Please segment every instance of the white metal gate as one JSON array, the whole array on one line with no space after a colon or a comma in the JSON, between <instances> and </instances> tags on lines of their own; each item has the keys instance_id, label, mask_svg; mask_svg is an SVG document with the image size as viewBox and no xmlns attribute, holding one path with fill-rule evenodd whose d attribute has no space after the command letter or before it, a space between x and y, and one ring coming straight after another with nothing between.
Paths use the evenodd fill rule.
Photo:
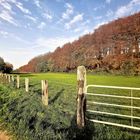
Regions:
<instances>
[{"instance_id":1,"label":"white metal gate","mask_svg":"<svg viewBox=\"0 0 140 140\"><path fill-rule=\"evenodd\" d=\"M94 85L88 85L86 86L86 90L87 92L88 88L92 88L90 87L97 88L114 89L129 90L131 94L129 95L131 96L110 95L112 94L104 94L90 93L86 92L86 95L93 96L103 97L108 98L108 97L111 98L122 99L129 100L131 101L131 105L130 106L128 105L124 105L108 103L103 102L87 101L87 105L89 104L93 104L102 106L106 106L122 108L129 108L131 111L130 115L119 114L108 112L106 112L88 109L87 112L93 113L96 114L108 115L114 117L112 116L116 116L124 118L130 118L131 120L131 125L127 125L118 123L114 123L105 121L102 121L94 119L88 119L91 121L97 123L105 124L109 125L122 127L138 130L140 130L140 127L134 126L133 121L133 119L137 119L140 120L140 117L138 116L134 116L133 111L134 109L139 110L140 110L140 106L134 106L134 101L136 100L140 100L140 97L133 96L133 91L139 91L140 93L140 88L125 87L111 86Z\"/></svg>"}]
</instances>

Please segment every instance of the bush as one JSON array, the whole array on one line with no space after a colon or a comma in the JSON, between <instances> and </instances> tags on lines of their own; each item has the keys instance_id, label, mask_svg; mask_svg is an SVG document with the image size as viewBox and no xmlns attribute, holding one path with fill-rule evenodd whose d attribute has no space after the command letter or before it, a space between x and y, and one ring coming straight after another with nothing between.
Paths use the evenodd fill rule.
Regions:
<instances>
[{"instance_id":1,"label":"bush","mask_svg":"<svg viewBox=\"0 0 140 140\"><path fill-rule=\"evenodd\" d=\"M56 104L51 105L46 108L42 103L41 98L37 93L33 93L27 94L20 90L20 92L11 91L11 89L7 89L6 87L0 87L0 95L1 93L0 100L0 114L1 118L0 122L6 122L4 126L14 133L17 139L27 140L25 139L33 140L37 140L42 139L40 140L52 139L56 139L60 140L62 139L66 139L67 135L67 127L68 129L70 123L69 122L70 119L68 115L61 109L58 110L58 105Z\"/></svg>"},{"instance_id":2,"label":"bush","mask_svg":"<svg viewBox=\"0 0 140 140\"><path fill-rule=\"evenodd\" d=\"M127 60L129 61L126 61L122 64L121 69L122 74L124 75L128 75L128 76L136 74L135 73L135 67L134 62Z\"/></svg>"}]
</instances>

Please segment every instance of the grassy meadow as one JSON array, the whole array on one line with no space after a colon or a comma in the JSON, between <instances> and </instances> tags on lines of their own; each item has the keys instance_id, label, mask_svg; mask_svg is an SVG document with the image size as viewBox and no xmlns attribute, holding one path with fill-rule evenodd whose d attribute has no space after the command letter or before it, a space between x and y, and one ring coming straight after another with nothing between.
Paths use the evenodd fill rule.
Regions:
<instances>
[{"instance_id":1,"label":"grassy meadow","mask_svg":"<svg viewBox=\"0 0 140 140\"><path fill-rule=\"evenodd\" d=\"M76 127L75 121L76 105L77 83L76 78L76 74L60 73L40 73L36 74L30 73L32 74L20 74L21 79L20 82L20 89L16 89L13 83L9 84L4 84L1 80L0 89L0 129L6 129L13 137L13 139L28 140L38 140L55 139L72 140L76 139L103 140L127 140L129 139L136 140L140 139L140 133L139 131L100 124L93 123L87 120L86 123L87 124L84 129L80 130ZM140 77L131 77L107 75L99 75L87 74L87 84L106 85L117 86L136 87L140 87ZM125 124L130 124L130 119L126 118L117 117L104 115L94 114L87 112L85 117L101 120ZM126 108L121 109L118 107L103 106L99 105L88 104L87 109L117 113L123 114L130 115L131 110ZM128 99L116 99L108 97L98 97L87 95L87 101L104 102L117 104L130 105L131 101ZM89 92L104 94L110 94L126 96L130 96L130 91L126 90L98 89L100 88L89 88L88 91ZM41 80L48 80L49 86L49 103L48 107L43 105L41 99ZM29 76L30 84L29 93L26 93L24 89L24 78ZM140 116L140 110L135 109L133 112L135 116ZM140 106L140 100L134 100L133 102L134 106ZM134 91L132 96L140 97L140 92ZM140 127L140 120L134 120L134 125Z\"/></svg>"}]
</instances>

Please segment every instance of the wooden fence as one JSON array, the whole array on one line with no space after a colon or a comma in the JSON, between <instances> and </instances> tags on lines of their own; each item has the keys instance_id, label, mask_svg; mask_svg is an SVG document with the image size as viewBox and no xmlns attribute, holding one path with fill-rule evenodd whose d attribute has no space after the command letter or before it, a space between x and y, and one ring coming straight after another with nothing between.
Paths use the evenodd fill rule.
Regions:
<instances>
[{"instance_id":1,"label":"wooden fence","mask_svg":"<svg viewBox=\"0 0 140 140\"><path fill-rule=\"evenodd\" d=\"M0 80L2 84L9 84L11 83L15 88L19 89L20 87L20 79L21 79L19 75L6 74L0 73ZM47 106L48 104L48 81L46 80L41 80L41 84L42 96L42 100L43 104ZM25 85L24 84L25 88L25 92L29 93L28 92L30 91L30 87L29 89L30 85L29 78L25 78L25 83L24 81Z\"/></svg>"},{"instance_id":2,"label":"wooden fence","mask_svg":"<svg viewBox=\"0 0 140 140\"><path fill-rule=\"evenodd\" d=\"M79 129L83 128L85 125L86 115L85 117L86 112L90 112L96 114L100 114L104 115L115 116L125 118L130 118L131 120L131 125L126 125L115 123L104 121L97 120L93 119L87 119L95 123L99 123L103 124L116 126L134 129L136 130L140 130L140 127L137 127L133 125L133 119L139 119L140 121L140 117L136 116L133 115L133 109L139 109L140 111L140 107L137 107L133 105L134 100L140 100L140 97L137 97L133 96L133 90L135 90L140 91L140 88L124 87L109 86L95 85L87 85L86 72L86 68L83 66L79 66L77 69L77 100L76 98L77 104L77 125ZM87 105L85 104L93 104L105 106L116 107L129 108L131 109L131 113L130 115L114 114L116 113L107 112L92 110L86 110ZM87 90L90 87L97 88L116 89L120 89L124 90L125 89L130 90L131 94L131 96L126 96L102 94L92 93L88 93ZM119 99L121 98L126 99L130 99L131 101L131 105L129 106L117 104L113 104L101 102L94 101L87 101L86 96L95 96L108 98L109 97ZM9 75L0 73L0 78L3 80L0 80L4 83L13 83L13 84L18 90L20 87L20 76L18 75ZM48 81L46 80L41 80L41 85L42 99L42 103L47 106L48 106ZM25 78L25 91L28 93L30 90L30 82L29 78Z\"/></svg>"}]
</instances>

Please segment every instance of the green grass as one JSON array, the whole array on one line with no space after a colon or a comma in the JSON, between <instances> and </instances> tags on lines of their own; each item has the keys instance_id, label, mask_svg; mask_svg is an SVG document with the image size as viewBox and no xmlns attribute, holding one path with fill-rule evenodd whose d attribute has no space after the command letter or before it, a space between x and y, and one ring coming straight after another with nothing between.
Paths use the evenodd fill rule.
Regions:
<instances>
[{"instance_id":1,"label":"green grass","mask_svg":"<svg viewBox=\"0 0 140 140\"><path fill-rule=\"evenodd\" d=\"M87 77L87 83L89 84L106 85L122 86L139 87L140 87L140 76L120 76L106 75L108 76L104 75L94 75L88 74ZM58 73L41 73L36 74L21 74L21 77L27 77L31 78L35 80L41 80L46 79L50 82L59 82L67 84L73 84L71 85L76 86L77 81L76 80L76 74Z\"/></svg>"},{"instance_id":2,"label":"green grass","mask_svg":"<svg viewBox=\"0 0 140 140\"><path fill-rule=\"evenodd\" d=\"M140 139L140 135L138 131L122 128L93 123L87 121L87 126L82 130L78 130L75 125L76 100L77 88L76 74L58 73L39 73L37 74L21 74L21 86L19 90L15 89L12 84L7 86L8 85L0 85L0 108L0 121L4 127L8 128L11 133L12 131L15 135L15 138L23 140L25 139L34 140L39 139L43 140L48 139L76 139L81 139L108 140L112 140L131 139L135 140ZM123 76L103 75L95 75L87 74L87 83L89 84L118 86L135 87L140 87L140 77L127 77ZM117 117L113 117L100 115L86 113L86 118L91 118L126 124L130 124L130 119L125 119ZM48 80L49 86L49 106L45 107L42 103L41 98L41 80L44 79ZM116 113L125 114L130 115L130 109L123 109L117 108L105 107L98 105L89 105L87 109L91 109ZM130 100L106 98L101 97L101 98L93 96L87 96L87 100L112 103L130 105ZM122 95L126 96L130 95L130 91L126 90L119 90L91 88L87 91L91 92L109 94ZM25 94L24 87L24 80L25 76L30 78L30 92ZM134 115L140 116L140 110L134 110ZM134 119L134 125L140 126L140 121ZM140 92L133 92L133 96L140 96ZM138 101L134 101L134 106L140 106Z\"/></svg>"}]
</instances>

